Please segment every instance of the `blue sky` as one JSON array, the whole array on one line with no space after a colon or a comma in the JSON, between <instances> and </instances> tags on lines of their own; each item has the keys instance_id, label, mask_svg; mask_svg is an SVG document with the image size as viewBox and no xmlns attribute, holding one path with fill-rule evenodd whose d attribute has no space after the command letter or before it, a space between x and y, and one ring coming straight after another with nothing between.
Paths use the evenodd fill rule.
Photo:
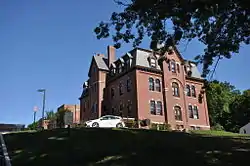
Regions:
<instances>
[{"instance_id":1,"label":"blue sky","mask_svg":"<svg viewBox=\"0 0 250 166\"><path fill-rule=\"evenodd\" d=\"M94 0L88 1L76 0L72 1L64 0L36 0L25 0L21 1L17 0L0 0L0 61L1 59L0 72L1 77L0 86L0 123L19 123L28 124L33 121L33 107L38 105L39 109L37 116L41 118L42 95L35 91L40 88L47 88L46 110L54 110L62 104L79 104L78 98L82 90L82 84L87 78L87 74L92 55L96 53L106 53L106 46L112 43L111 39L97 40L93 32L94 27L102 20L108 20L112 12L121 10L121 8L115 5L112 0ZM246 55L250 50L248 46L242 46L240 53L230 60L222 60L213 78L223 81L229 81L239 89L242 90L249 88L250 77L245 75L250 57ZM197 42L193 42L188 45L187 51L184 48L184 44L179 46L184 58L191 59L198 54L202 52L203 46ZM127 44L116 52L120 55L132 49L131 44ZM148 48L148 41L145 41L140 47Z\"/></svg>"}]
</instances>

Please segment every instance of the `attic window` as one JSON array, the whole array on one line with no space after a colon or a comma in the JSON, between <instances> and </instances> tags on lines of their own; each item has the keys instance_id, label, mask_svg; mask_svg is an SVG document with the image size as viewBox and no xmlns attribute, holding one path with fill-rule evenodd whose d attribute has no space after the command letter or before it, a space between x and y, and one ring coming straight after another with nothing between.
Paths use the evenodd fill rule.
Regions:
<instances>
[{"instance_id":1,"label":"attic window","mask_svg":"<svg viewBox=\"0 0 250 166\"><path fill-rule=\"evenodd\" d=\"M122 65L123 64L119 64L118 69L118 73L122 73L123 70Z\"/></svg>"},{"instance_id":2,"label":"attic window","mask_svg":"<svg viewBox=\"0 0 250 166\"><path fill-rule=\"evenodd\" d=\"M130 61L131 63L131 59L127 59L126 61L126 65L127 69L129 69L131 65Z\"/></svg>"},{"instance_id":3,"label":"attic window","mask_svg":"<svg viewBox=\"0 0 250 166\"><path fill-rule=\"evenodd\" d=\"M156 59L151 57L150 60L150 66L154 68L156 68Z\"/></svg>"}]
</instances>

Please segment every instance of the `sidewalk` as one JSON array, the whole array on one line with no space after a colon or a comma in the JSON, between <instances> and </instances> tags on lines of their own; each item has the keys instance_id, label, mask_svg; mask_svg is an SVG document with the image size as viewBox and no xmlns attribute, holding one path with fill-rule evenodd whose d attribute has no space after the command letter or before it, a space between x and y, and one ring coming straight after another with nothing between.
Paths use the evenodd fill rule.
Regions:
<instances>
[{"instance_id":1,"label":"sidewalk","mask_svg":"<svg viewBox=\"0 0 250 166\"><path fill-rule=\"evenodd\" d=\"M4 133L0 133L0 162L1 166L11 166L11 164L7 149L5 143L4 139L2 134Z\"/></svg>"}]
</instances>

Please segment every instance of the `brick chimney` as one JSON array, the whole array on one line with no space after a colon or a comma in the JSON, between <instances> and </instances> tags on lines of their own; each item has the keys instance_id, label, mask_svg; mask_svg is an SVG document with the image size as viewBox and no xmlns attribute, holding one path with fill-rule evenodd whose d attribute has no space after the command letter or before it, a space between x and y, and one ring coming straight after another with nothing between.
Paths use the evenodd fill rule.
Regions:
<instances>
[{"instance_id":1,"label":"brick chimney","mask_svg":"<svg viewBox=\"0 0 250 166\"><path fill-rule=\"evenodd\" d=\"M115 47L111 46L109 46L107 47L108 59L108 64L109 68L112 62L113 63L116 59L116 55L115 54L116 50Z\"/></svg>"}]
</instances>

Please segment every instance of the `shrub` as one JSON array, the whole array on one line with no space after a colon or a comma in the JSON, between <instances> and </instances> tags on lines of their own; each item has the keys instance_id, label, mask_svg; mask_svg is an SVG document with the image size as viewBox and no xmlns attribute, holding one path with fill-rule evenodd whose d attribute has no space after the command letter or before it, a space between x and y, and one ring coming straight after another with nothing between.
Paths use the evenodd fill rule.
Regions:
<instances>
[{"instance_id":1,"label":"shrub","mask_svg":"<svg viewBox=\"0 0 250 166\"><path fill-rule=\"evenodd\" d=\"M220 131L224 131L224 127L221 125L220 124L216 124L216 125L210 128L213 130Z\"/></svg>"},{"instance_id":2,"label":"shrub","mask_svg":"<svg viewBox=\"0 0 250 166\"><path fill-rule=\"evenodd\" d=\"M171 129L171 128L170 124L165 124L167 123L161 124L152 123L150 127L150 129L155 130L166 131L170 131Z\"/></svg>"}]
</instances>

